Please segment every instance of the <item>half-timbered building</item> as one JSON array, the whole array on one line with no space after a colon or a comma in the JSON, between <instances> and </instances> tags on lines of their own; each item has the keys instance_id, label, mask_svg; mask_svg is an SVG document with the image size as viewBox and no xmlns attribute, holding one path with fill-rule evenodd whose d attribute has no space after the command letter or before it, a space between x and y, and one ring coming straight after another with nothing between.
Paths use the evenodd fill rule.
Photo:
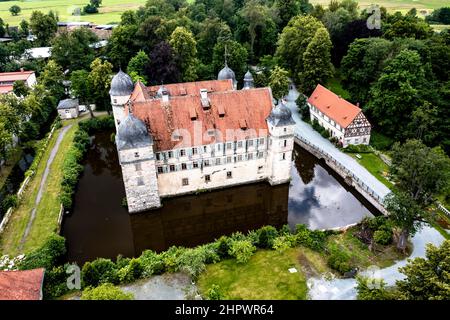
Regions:
<instances>
[{"instance_id":1,"label":"half-timbered building","mask_svg":"<svg viewBox=\"0 0 450 320\"><path fill-rule=\"evenodd\" d=\"M331 137L335 137L344 148L351 144L356 145L363 144L368 145L370 141L371 126L369 122L358 105L354 105L321 85L319 83L308 100L311 121L316 121L329 132Z\"/></svg>"}]
</instances>

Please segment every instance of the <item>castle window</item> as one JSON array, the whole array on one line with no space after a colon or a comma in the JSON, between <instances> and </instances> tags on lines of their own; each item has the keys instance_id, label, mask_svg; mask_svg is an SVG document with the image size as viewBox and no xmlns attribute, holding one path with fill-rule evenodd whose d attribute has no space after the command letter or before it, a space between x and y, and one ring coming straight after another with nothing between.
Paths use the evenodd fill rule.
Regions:
<instances>
[{"instance_id":1,"label":"castle window","mask_svg":"<svg viewBox=\"0 0 450 320\"><path fill-rule=\"evenodd\" d=\"M182 181L182 185L185 186L189 185L189 181L188 178L183 178Z\"/></svg>"},{"instance_id":2,"label":"castle window","mask_svg":"<svg viewBox=\"0 0 450 320\"><path fill-rule=\"evenodd\" d=\"M209 160L204 160L204 166L207 167L210 165Z\"/></svg>"},{"instance_id":3,"label":"castle window","mask_svg":"<svg viewBox=\"0 0 450 320\"><path fill-rule=\"evenodd\" d=\"M173 172L175 171L175 165L170 165L170 171Z\"/></svg>"},{"instance_id":4,"label":"castle window","mask_svg":"<svg viewBox=\"0 0 450 320\"><path fill-rule=\"evenodd\" d=\"M233 162L232 161L232 157L230 156L229 156L226 158L226 162L229 163Z\"/></svg>"},{"instance_id":5,"label":"castle window","mask_svg":"<svg viewBox=\"0 0 450 320\"><path fill-rule=\"evenodd\" d=\"M259 152L258 151L257 156L259 159L263 158L264 153L263 152Z\"/></svg>"},{"instance_id":6,"label":"castle window","mask_svg":"<svg viewBox=\"0 0 450 320\"><path fill-rule=\"evenodd\" d=\"M135 157L138 158L139 156L139 152L135 152Z\"/></svg>"},{"instance_id":7,"label":"castle window","mask_svg":"<svg viewBox=\"0 0 450 320\"><path fill-rule=\"evenodd\" d=\"M140 186L144 185L144 182L142 177L138 177L137 180L137 185Z\"/></svg>"},{"instance_id":8,"label":"castle window","mask_svg":"<svg viewBox=\"0 0 450 320\"><path fill-rule=\"evenodd\" d=\"M113 99L113 103L116 104L117 103L117 99Z\"/></svg>"},{"instance_id":9,"label":"castle window","mask_svg":"<svg viewBox=\"0 0 450 320\"><path fill-rule=\"evenodd\" d=\"M197 148L192 148L192 153L193 155L197 154Z\"/></svg>"},{"instance_id":10,"label":"castle window","mask_svg":"<svg viewBox=\"0 0 450 320\"><path fill-rule=\"evenodd\" d=\"M286 156L284 152L282 155L282 160L285 160L286 158Z\"/></svg>"},{"instance_id":11,"label":"castle window","mask_svg":"<svg viewBox=\"0 0 450 320\"><path fill-rule=\"evenodd\" d=\"M216 158L215 164L218 165L222 164L221 163L220 158Z\"/></svg>"},{"instance_id":12,"label":"castle window","mask_svg":"<svg viewBox=\"0 0 450 320\"><path fill-rule=\"evenodd\" d=\"M137 171L141 171L142 170L141 163L136 163L135 166L135 170Z\"/></svg>"},{"instance_id":13,"label":"castle window","mask_svg":"<svg viewBox=\"0 0 450 320\"><path fill-rule=\"evenodd\" d=\"M181 149L180 152L180 156L185 156L186 154L185 150L183 149Z\"/></svg>"},{"instance_id":14,"label":"castle window","mask_svg":"<svg viewBox=\"0 0 450 320\"><path fill-rule=\"evenodd\" d=\"M197 162L193 162L193 168L198 168L198 163Z\"/></svg>"},{"instance_id":15,"label":"castle window","mask_svg":"<svg viewBox=\"0 0 450 320\"><path fill-rule=\"evenodd\" d=\"M242 161L243 157L242 159L242 155L238 155L237 160L238 161Z\"/></svg>"},{"instance_id":16,"label":"castle window","mask_svg":"<svg viewBox=\"0 0 450 320\"><path fill-rule=\"evenodd\" d=\"M253 154L251 153L250 152L247 156L247 160L253 160Z\"/></svg>"},{"instance_id":17,"label":"castle window","mask_svg":"<svg viewBox=\"0 0 450 320\"><path fill-rule=\"evenodd\" d=\"M227 143L227 150L231 150L232 148L232 144L231 143Z\"/></svg>"},{"instance_id":18,"label":"castle window","mask_svg":"<svg viewBox=\"0 0 450 320\"><path fill-rule=\"evenodd\" d=\"M284 140L284 147L287 147L287 140Z\"/></svg>"},{"instance_id":19,"label":"castle window","mask_svg":"<svg viewBox=\"0 0 450 320\"><path fill-rule=\"evenodd\" d=\"M159 166L158 168L157 166L157 172L159 173L163 173L163 167Z\"/></svg>"},{"instance_id":20,"label":"castle window","mask_svg":"<svg viewBox=\"0 0 450 320\"><path fill-rule=\"evenodd\" d=\"M243 144L242 141L239 141L238 144L238 148L242 148Z\"/></svg>"},{"instance_id":21,"label":"castle window","mask_svg":"<svg viewBox=\"0 0 450 320\"><path fill-rule=\"evenodd\" d=\"M260 138L259 141L260 145L263 145L264 143L264 138Z\"/></svg>"},{"instance_id":22,"label":"castle window","mask_svg":"<svg viewBox=\"0 0 450 320\"><path fill-rule=\"evenodd\" d=\"M161 160L161 154L160 153L156 153L156 158L157 160Z\"/></svg>"},{"instance_id":23,"label":"castle window","mask_svg":"<svg viewBox=\"0 0 450 320\"><path fill-rule=\"evenodd\" d=\"M258 166L258 173L262 173L263 169L263 166Z\"/></svg>"},{"instance_id":24,"label":"castle window","mask_svg":"<svg viewBox=\"0 0 450 320\"><path fill-rule=\"evenodd\" d=\"M285 126L284 131L285 132L287 132L287 128Z\"/></svg>"},{"instance_id":25,"label":"castle window","mask_svg":"<svg viewBox=\"0 0 450 320\"><path fill-rule=\"evenodd\" d=\"M227 171L227 179L231 179L232 177L232 172L231 171Z\"/></svg>"},{"instance_id":26,"label":"castle window","mask_svg":"<svg viewBox=\"0 0 450 320\"><path fill-rule=\"evenodd\" d=\"M186 170L187 168L187 167L186 163L182 163L181 166L182 170Z\"/></svg>"},{"instance_id":27,"label":"castle window","mask_svg":"<svg viewBox=\"0 0 450 320\"><path fill-rule=\"evenodd\" d=\"M205 182L210 182L211 180L211 179L210 175L205 175Z\"/></svg>"},{"instance_id":28,"label":"castle window","mask_svg":"<svg viewBox=\"0 0 450 320\"><path fill-rule=\"evenodd\" d=\"M203 149L206 154L207 151L207 146L204 146Z\"/></svg>"},{"instance_id":29,"label":"castle window","mask_svg":"<svg viewBox=\"0 0 450 320\"><path fill-rule=\"evenodd\" d=\"M173 157L173 153L174 152L170 151L168 153L168 158L172 158Z\"/></svg>"},{"instance_id":30,"label":"castle window","mask_svg":"<svg viewBox=\"0 0 450 320\"><path fill-rule=\"evenodd\" d=\"M248 140L247 143L248 148L249 147L253 146L253 140Z\"/></svg>"}]
</instances>

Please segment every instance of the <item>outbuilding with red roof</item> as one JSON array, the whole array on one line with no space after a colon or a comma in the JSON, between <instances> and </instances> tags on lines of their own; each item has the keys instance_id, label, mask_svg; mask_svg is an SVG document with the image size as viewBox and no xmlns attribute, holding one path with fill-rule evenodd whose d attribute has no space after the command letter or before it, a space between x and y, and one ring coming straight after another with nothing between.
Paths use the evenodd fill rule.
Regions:
<instances>
[{"instance_id":1,"label":"outbuilding with red roof","mask_svg":"<svg viewBox=\"0 0 450 320\"><path fill-rule=\"evenodd\" d=\"M45 270L46 269L40 268L39 269L16 271L0 271L0 300L42 300L43 296L42 290Z\"/></svg>"},{"instance_id":2,"label":"outbuilding with red roof","mask_svg":"<svg viewBox=\"0 0 450 320\"><path fill-rule=\"evenodd\" d=\"M356 145L363 144L368 145L370 141L371 125L363 113L359 106L353 104L342 98L323 86L318 84L308 100L311 121L316 121L329 132L331 137L336 137L344 148L351 144Z\"/></svg>"}]
</instances>

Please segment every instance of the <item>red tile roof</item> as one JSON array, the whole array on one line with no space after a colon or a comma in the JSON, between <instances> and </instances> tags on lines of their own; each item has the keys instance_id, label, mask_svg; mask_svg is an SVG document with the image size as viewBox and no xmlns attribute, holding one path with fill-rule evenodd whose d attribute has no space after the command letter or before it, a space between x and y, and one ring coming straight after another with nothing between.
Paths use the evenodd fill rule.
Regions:
<instances>
[{"instance_id":1,"label":"red tile roof","mask_svg":"<svg viewBox=\"0 0 450 320\"><path fill-rule=\"evenodd\" d=\"M13 91L13 85L0 85L0 94L3 94L8 93Z\"/></svg>"},{"instance_id":2,"label":"red tile roof","mask_svg":"<svg viewBox=\"0 0 450 320\"><path fill-rule=\"evenodd\" d=\"M361 109L351 103L340 97L331 91L319 84L317 86L309 98L308 102L313 105L324 114L344 128L348 126L361 111Z\"/></svg>"},{"instance_id":3,"label":"red tile roof","mask_svg":"<svg viewBox=\"0 0 450 320\"><path fill-rule=\"evenodd\" d=\"M171 96L169 102L165 104L160 99L136 100L133 103L132 111L135 116L145 122L149 128L157 151L174 149L174 147L203 145L218 142L239 140L247 138L252 138L268 135L268 130L266 119L272 110L272 96L269 88L261 88L245 90L236 90L208 93L210 107L207 111L203 109L199 95L194 95L203 86L185 86L187 91L191 91L193 95L181 96ZM221 87L223 81L208 81L216 88ZM179 141L172 141L172 135L184 137ZM208 134L213 130L220 132L217 136ZM240 129L244 120L246 125L246 130ZM135 88L136 96L141 96L137 92L143 88ZM174 87L171 85L163 85L169 90ZM185 135L185 133L189 133L190 139ZM225 80L232 86L231 81ZM179 84L178 88L186 84ZM224 112L223 117L219 114Z\"/></svg>"},{"instance_id":4,"label":"red tile roof","mask_svg":"<svg viewBox=\"0 0 450 320\"><path fill-rule=\"evenodd\" d=\"M19 80L20 80L24 81L28 79L28 77L34 73L34 71L19 71L17 72L8 72L0 73L0 83L3 82L13 82Z\"/></svg>"},{"instance_id":5,"label":"red tile roof","mask_svg":"<svg viewBox=\"0 0 450 320\"><path fill-rule=\"evenodd\" d=\"M0 271L0 300L42 300L42 287L44 276L44 268L29 270L21 271Z\"/></svg>"},{"instance_id":6,"label":"red tile roof","mask_svg":"<svg viewBox=\"0 0 450 320\"><path fill-rule=\"evenodd\" d=\"M233 90L233 84L231 79L224 80L212 80L192 82L181 83L169 84L164 84L164 86L169 92L170 96L200 95L200 89L207 89L209 93L212 92L219 92ZM160 87L160 85L153 86L147 87L150 96L154 96Z\"/></svg>"}]
</instances>

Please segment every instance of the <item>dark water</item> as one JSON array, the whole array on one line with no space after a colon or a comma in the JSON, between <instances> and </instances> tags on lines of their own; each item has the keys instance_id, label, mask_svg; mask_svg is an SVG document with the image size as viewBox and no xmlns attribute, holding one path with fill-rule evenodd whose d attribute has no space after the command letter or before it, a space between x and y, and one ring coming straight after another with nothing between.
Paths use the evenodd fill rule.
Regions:
<instances>
[{"instance_id":1,"label":"dark water","mask_svg":"<svg viewBox=\"0 0 450 320\"><path fill-rule=\"evenodd\" d=\"M21 158L13 167L4 184L0 190L0 223L2 220L4 215L8 208L3 206L2 203L5 197L9 195L15 194L19 190L20 186L24 179L26 170L29 168L34 158L34 149L25 149Z\"/></svg>"},{"instance_id":2,"label":"dark water","mask_svg":"<svg viewBox=\"0 0 450 320\"><path fill-rule=\"evenodd\" d=\"M362 217L376 211L367 204L352 190L347 190L343 181L337 179L331 171L313 156L299 147L295 149L291 183L272 187L267 183L260 183L168 199L163 199L163 207L157 210L131 215L120 205L125 194L116 150L109 133L102 133L94 137L93 143L85 161L85 169L79 183L75 198L73 212L64 219L62 231L67 240L68 252L68 260L80 263L100 257L114 258L119 254L126 256L137 256L145 249L161 251L173 245L192 246L212 241L221 236L237 231L245 232L266 225L278 227L288 223L292 228L298 223L305 223L311 228L328 228L345 225L360 221Z\"/></svg>"}]
</instances>

